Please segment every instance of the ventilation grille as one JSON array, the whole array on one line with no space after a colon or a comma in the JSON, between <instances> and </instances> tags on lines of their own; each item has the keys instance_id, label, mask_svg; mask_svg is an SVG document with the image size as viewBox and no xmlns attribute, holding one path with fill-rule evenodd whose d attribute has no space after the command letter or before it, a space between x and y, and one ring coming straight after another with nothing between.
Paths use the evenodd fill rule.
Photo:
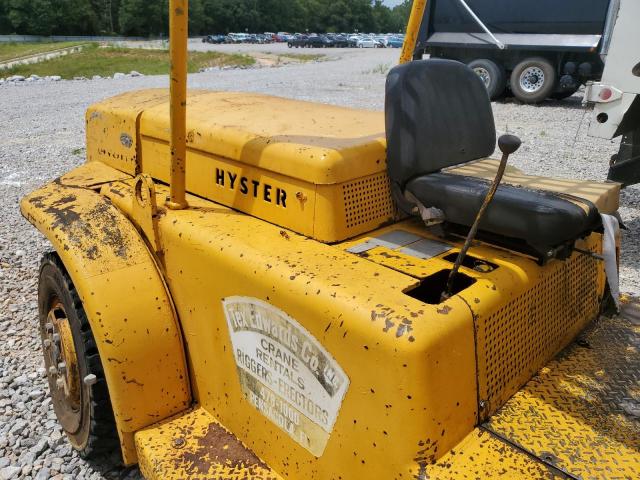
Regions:
<instances>
[{"instance_id":1,"label":"ventilation grille","mask_svg":"<svg viewBox=\"0 0 640 480\"><path fill-rule=\"evenodd\" d=\"M351 229L363 225L375 222L379 224L393 217L394 213L394 208L391 196L390 185L388 177L385 172L342 185L346 228Z\"/></svg>"},{"instance_id":2,"label":"ventilation grille","mask_svg":"<svg viewBox=\"0 0 640 480\"><path fill-rule=\"evenodd\" d=\"M548 267L535 286L488 316L481 316L476 319L480 399L484 402L480 406L481 421L492 415L520 388L588 323L598 315L600 305L598 276L599 270L598 261L585 255L575 255L571 259Z\"/></svg>"}]
</instances>

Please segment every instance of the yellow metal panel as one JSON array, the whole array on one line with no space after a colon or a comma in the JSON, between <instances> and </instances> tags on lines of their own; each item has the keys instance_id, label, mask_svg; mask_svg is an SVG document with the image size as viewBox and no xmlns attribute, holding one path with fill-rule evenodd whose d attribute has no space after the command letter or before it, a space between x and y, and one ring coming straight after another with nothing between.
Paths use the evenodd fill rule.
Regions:
<instances>
[{"instance_id":1,"label":"yellow metal panel","mask_svg":"<svg viewBox=\"0 0 640 480\"><path fill-rule=\"evenodd\" d=\"M271 469L213 417L202 408L198 408L182 416L136 433L135 438L142 474L149 480L206 480L210 479L221 480L281 480L280 476Z\"/></svg>"},{"instance_id":2,"label":"yellow metal panel","mask_svg":"<svg viewBox=\"0 0 640 480\"><path fill-rule=\"evenodd\" d=\"M460 271L477 282L459 294L474 312L476 340L480 413L480 420L484 420L496 411L549 360L575 337L577 333L598 315L605 288L604 263L592 257L576 253L566 261L553 261L542 267L530 258L477 242L468 253L475 258L495 264L498 268L490 273L482 273L463 267ZM453 249L433 259L423 260L386 247L377 247L361 255L369 260L420 279L451 267L461 245L461 240L446 239ZM443 241L427 234L420 221L409 220L341 244L341 248L350 248L376 235L401 230L434 240ZM602 253L601 234L592 234L588 239L578 241L577 248Z\"/></svg>"},{"instance_id":3,"label":"yellow metal panel","mask_svg":"<svg viewBox=\"0 0 640 480\"><path fill-rule=\"evenodd\" d=\"M531 457L524 452L506 443L485 430L476 429L434 465L425 466L424 474L421 478L427 479L448 480L471 479L477 480L492 479L520 480L565 479L566 476Z\"/></svg>"},{"instance_id":4,"label":"yellow metal panel","mask_svg":"<svg viewBox=\"0 0 640 480\"><path fill-rule=\"evenodd\" d=\"M170 196L166 204L169 209L182 209L187 207L185 198L186 190L186 111L187 101L188 17L189 7L188 0L169 0L170 46L170 134L171 168Z\"/></svg>"},{"instance_id":5,"label":"yellow metal panel","mask_svg":"<svg viewBox=\"0 0 640 480\"><path fill-rule=\"evenodd\" d=\"M130 175L119 171L99 161L93 161L82 165L60 177L60 183L69 187L80 187L89 188L116 181L130 179Z\"/></svg>"},{"instance_id":6,"label":"yellow metal panel","mask_svg":"<svg viewBox=\"0 0 640 480\"><path fill-rule=\"evenodd\" d=\"M622 318L606 318L602 317L576 343L547 365L488 422L488 429L575 478L588 479L636 479L640 473L640 422L638 416L640 401L640 327Z\"/></svg>"},{"instance_id":7,"label":"yellow metal panel","mask_svg":"<svg viewBox=\"0 0 640 480\"><path fill-rule=\"evenodd\" d=\"M446 302L447 314L439 312L440 307L423 304L402 293L415 279L274 226L189 195L190 211L167 211L158 218L168 282L180 316L192 368L194 394L198 402L281 475L293 478L392 478L417 475L421 469L418 453L435 460L470 433L477 418L473 324L470 309L457 297ZM346 373L351 383L323 454L318 459L248 403L242 391L221 300L231 296L255 297L280 309L303 325L330 353ZM158 186L158 196L163 199L167 189Z\"/></svg>"},{"instance_id":8,"label":"yellow metal panel","mask_svg":"<svg viewBox=\"0 0 640 480\"><path fill-rule=\"evenodd\" d=\"M189 148L235 160L240 160L248 166L257 167L314 184L335 184L385 171L386 165L386 142L383 113L346 108L249 93L197 91L190 91L188 99L187 142ZM169 138L169 105L165 103L146 109L141 118L141 135L168 142Z\"/></svg>"},{"instance_id":9,"label":"yellow metal panel","mask_svg":"<svg viewBox=\"0 0 640 480\"><path fill-rule=\"evenodd\" d=\"M108 200L89 189L67 186L60 181L47 185L24 198L21 204L22 214L49 239L62 259L77 289L90 322L102 361L126 463L135 463L136 455L132 439L134 431L188 408L191 399L182 341L170 298L154 261L135 228ZM105 169L92 162L66 178L92 177L89 170L96 167L96 176L105 174Z\"/></svg>"},{"instance_id":10,"label":"yellow metal panel","mask_svg":"<svg viewBox=\"0 0 640 480\"><path fill-rule=\"evenodd\" d=\"M131 175L138 173L138 158L139 152L138 143L139 139L138 124L139 115L147 108L158 103L166 103L168 99L168 91L158 89L139 92L129 92L90 106L86 113L87 157L88 161L98 161Z\"/></svg>"},{"instance_id":11,"label":"yellow metal panel","mask_svg":"<svg viewBox=\"0 0 640 480\"><path fill-rule=\"evenodd\" d=\"M350 238L392 222L396 216L395 208L391 195L389 179L385 171L373 175L336 185L318 185L314 221L313 237L321 241L333 242Z\"/></svg>"},{"instance_id":12,"label":"yellow metal panel","mask_svg":"<svg viewBox=\"0 0 640 480\"><path fill-rule=\"evenodd\" d=\"M574 254L569 260L552 262L540 269L537 278L529 283L521 294L510 295L502 294L497 296L491 309L482 304L474 306L476 327L479 391L481 406L481 420L485 420L499 408L546 363L557 353L572 341L581 330L597 317L604 294L604 281L603 262L583 254ZM587 241L579 244L580 249L601 252L601 235L593 234Z\"/></svg>"},{"instance_id":13,"label":"yellow metal panel","mask_svg":"<svg viewBox=\"0 0 640 480\"><path fill-rule=\"evenodd\" d=\"M404 42L399 63L402 64L412 61L419 38L420 31L422 23L428 3L428 0L414 0L413 2Z\"/></svg>"},{"instance_id":14,"label":"yellow metal panel","mask_svg":"<svg viewBox=\"0 0 640 480\"><path fill-rule=\"evenodd\" d=\"M187 187L188 191L194 194L215 200L223 204L255 216L267 219L271 222L307 235L313 236L315 203L316 199L315 185L262 169L201 152L190 150L188 154ZM168 144L143 136L142 141L143 159L142 166L144 173L169 184L170 160Z\"/></svg>"},{"instance_id":15,"label":"yellow metal panel","mask_svg":"<svg viewBox=\"0 0 640 480\"><path fill-rule=\"evenodd\" d=\"M388 175L383 172L352 181L334 185L317 185L214 155L195 150L188 150L187 188L189 192L215 201L324 242L331 243L360 234L392 221L395 215L395 209L391 197ZM154 178L169 184L170 156L167 143L144 136L141 141L142 149L142 170Z\"/></svg>"}]
</instances>

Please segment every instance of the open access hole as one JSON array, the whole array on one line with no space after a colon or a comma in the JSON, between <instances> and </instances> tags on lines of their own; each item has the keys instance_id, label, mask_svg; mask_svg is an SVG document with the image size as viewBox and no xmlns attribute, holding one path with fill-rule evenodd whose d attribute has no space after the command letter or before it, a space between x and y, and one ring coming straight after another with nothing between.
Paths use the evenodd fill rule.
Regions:
<instances>
[{"instance_id":1,"label":"open access hole","mask_svg":"<svg viewBox=\"0 0 640 480\"><path fill-rule=\"evenodd\" d=\"M448 278L451 270L447 268L427 277L416 288L403 292L411 297L428 304L436 305L441 303L440 299L445 289ZM475 279L459 272L454 281L452 294L454 295L472 286L476 281Z\"/></svg>"},{"instance_id":2,"label":"open access hole","mask_svg":"<svg viewBox=\"0 0 640 480\"><path fill-rule=\"evenodd\" d=\"M477 271L483 273L487 273L497 269L498 265L492 263L484 260L479 259L470 255L466 255L461 265L472 270ZM458 253L453 253L443 257L443 259L452 263L455 263L458 257Z\"/></svg>"}]
</instances>

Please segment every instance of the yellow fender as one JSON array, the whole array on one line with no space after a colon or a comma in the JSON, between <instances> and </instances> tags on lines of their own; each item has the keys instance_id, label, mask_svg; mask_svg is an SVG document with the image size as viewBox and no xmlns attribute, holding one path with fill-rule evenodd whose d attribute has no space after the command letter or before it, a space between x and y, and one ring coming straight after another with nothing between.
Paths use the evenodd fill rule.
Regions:
<instances>
[{"instance_id":1,"label":"yellow fender","mask_svg":"<svg viewBox=\"0 0 640 480\"><path fill-rule=\"evenodd\" d=\"M78 291L91 325L105 373L125 463L130 464L138 462L133 436L136 431L183 411L191 405L191 394L181 332L169 294L157 265L147 246L134 226L110 201L93 190L103 184L131 177L98 162L90 162L25 197L21 203L21 214L47 237L61 258Z\"/></svg>"}]
</instances>

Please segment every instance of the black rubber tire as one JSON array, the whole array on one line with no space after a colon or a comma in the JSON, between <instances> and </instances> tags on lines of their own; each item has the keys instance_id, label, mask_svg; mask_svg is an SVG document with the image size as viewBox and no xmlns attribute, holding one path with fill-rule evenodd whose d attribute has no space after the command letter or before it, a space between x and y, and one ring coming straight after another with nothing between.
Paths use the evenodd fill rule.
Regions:
<instances>
[{"instance_id":1,"label":"black rubber tire","mask_svg":"<svg viewBox=\"0 0 640 480\"><path fill-rule=\"evenodd\" d=\"M510 82L511 89L515 97L519 100L524 103L532 104L539 103L551 96L555 89L558 77L556 70L550 62L543 58L530 58L523 61L516 66L512 72ZM544 74L544 80L540 88L532 92L524 90L520 83L522 74L529 68L539 68Z\"/></svg>"},{"instance_id":2,"label":"black rubber tire","mask_svg":"<svg viewBox=\"0 0 640 480\"><path fill-rule=\"evenodd\" d=\"M90 459L106 453L120 450L118 437L107 385L102 365L89 322L77 292L60 258L54 253L46 253L41 260L38 291L38 303L42 341L45 339L45 326L48 314L55 302L59 302L63 305L70 327L77 358L77 363L80 376L80 393L81 397L80 418L78 430L74 432L65 432L71 444L82 458ZM81 380L93 373L97 378L97 382L92 385L87 385ZM48 375L51 393L56 387L52 375Z\"/></svg>"},{"instance_id":3,"label":"black rubber tire","mask_svg":"<svg viewBox=\"0 0 640 480\"><path fill-rule=\"evenodd\" d=\"M563 100L572 96L579 91L579 87L575 87L577 88L571 90L562 92L558 92L551 94L550 98L552 98L556 100Z\"/></svg>"},{"instance_id":4,"label":"black rubber tire","mask_svg":"<svg viewBox=\"0 0 640 480\"><path fill-rule=\"evenodd\" d=\"M488 59L475 59L467 65L473 70L481 68L487 72L489 79L489 84L485 83L490 99L494 100L500 97L505 91L507 83L507 75L505 69L497 64L493 61Z\"/></svg>"},{"instance_id":5,"label":"black rubber tire","mask_svg":"<svg viewBox=\"0 0 640 480\"><path fill-rule=\"evenodd\" d=\"M293 46L291 42L288 42L287 46L289 47L287 48L293 48Z\"/></svg>"}]
</instances>

